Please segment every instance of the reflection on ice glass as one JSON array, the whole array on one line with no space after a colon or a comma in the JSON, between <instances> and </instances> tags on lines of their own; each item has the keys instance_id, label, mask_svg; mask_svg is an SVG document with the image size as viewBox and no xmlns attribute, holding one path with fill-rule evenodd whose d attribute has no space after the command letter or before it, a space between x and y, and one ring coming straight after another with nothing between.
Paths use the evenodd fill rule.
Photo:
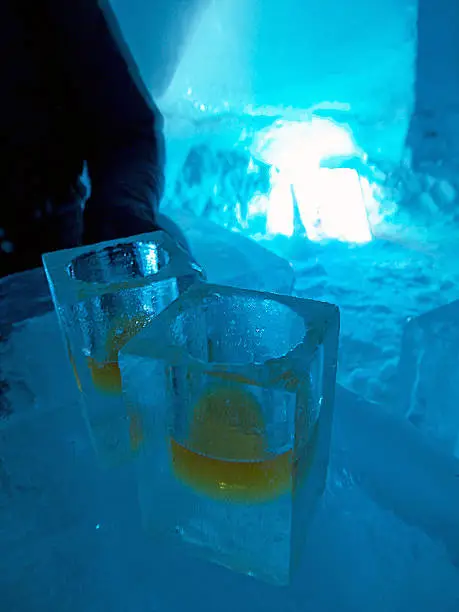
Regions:
<instances>
[{"instance_id":1,"label":"reflection on ice glass","mask_svg":"<svg viewBox=\"0 0 459 612\"><path fill-rule=\"evenodd\" d=\"M159 538L181 546L232 569L280 584L286 584L297 561L315 505L324 488L328 461L336 367L339 314L334 306L288 297L211 285L194 285L121 349L120 361L125 399L141 425L143 441L138 463L140 497L146 529Z\"/></svg>"},{"instance_id":2,"label":"reflection on ice glass","mask_svg":"<svg viewBox=\"0 0 459 612\"><path fill-rule=\"evenodd\" d=\"M122 346L182 292L201 276L200 268L190 261L189 256L164 233L157 232L130 238L44 255L44 263L54 302L78 386L83 394L85 415L96 451L103 463L110 465L128 459L136 447L135 416L129 414L122 400L118 353Z\"/></svg>"}]
</instances>

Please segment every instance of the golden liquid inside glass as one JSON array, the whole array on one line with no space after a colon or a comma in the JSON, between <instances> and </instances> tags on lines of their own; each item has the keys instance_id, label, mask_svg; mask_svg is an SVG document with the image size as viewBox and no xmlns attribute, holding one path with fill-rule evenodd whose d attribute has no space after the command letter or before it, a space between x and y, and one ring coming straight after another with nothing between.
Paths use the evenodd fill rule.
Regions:
<instances>
[{"instance_id":1,"label":"golden liquid inside glass","mask_svg":"<svg viewBox=\"0 0 459 612\"><path fill-rule=\"evenodd\" d=\"M247 503L256 503L272 500L291 490L292 458L292 450L276 456L269 455L267 451L266 431L261 407L253 395L243 389L227 384L213 386L206 391L195 407L189 437L185 446L172 439L170 443L173 469L177 478L200 493L217 500Z\"/></svg>"},{"instance_id":2,"label":"golden liquid inside glass","mask_svg":"<svg viewBox=\"0 0 459 612\"><path fill-rule=\"evenodd\" d=\"M151 319L150 315L142 314L131 318L124 316L117 318L108 332L105 345L106 359L103 361L98 361L91 357L87 357L87 362L90 372L92 381L96 389L104 393L112 395L116 395L120 394L122 389L121 380L121 375L118 363L118 358L119 352L127 343L130 340L146 326Z\"/></svg>"},{"instance_id":3,"label":"golden liquid inside glass","mask_svg":"<svg viewBox=\"0 0 459 612\"><path fill-rule=\"evenodd\" d=\"M119 397L122 392L122 382L118 359L119 352L129 340L135 336L150 321L151 317L147 315L141 315L133 318L121 317L115 321L107 336L105 350L107 357L104 361L99 361L89 356L86 361L94 387L100 392L108 396ZM134 452L138 450L144 441L144 435L141 418L137 411L128 407L127 414L129 425L129 434L131 450ZM77 381L79 380L74 364L72 364Z\"/></svg>"},{"instance_id":4,"label":"golden liquid inside glass","mask_svg":"<svg viewBox=\"0 0 459 612\"><path fill-rule=\"evenodd\" d=\"M98 362L91 357L87 357L87 363L93 384L96 389L101 392L108 395L120 395L122 390L121 377L119 366L117 361L113 362Z\"/></svg>"}]
</instances>

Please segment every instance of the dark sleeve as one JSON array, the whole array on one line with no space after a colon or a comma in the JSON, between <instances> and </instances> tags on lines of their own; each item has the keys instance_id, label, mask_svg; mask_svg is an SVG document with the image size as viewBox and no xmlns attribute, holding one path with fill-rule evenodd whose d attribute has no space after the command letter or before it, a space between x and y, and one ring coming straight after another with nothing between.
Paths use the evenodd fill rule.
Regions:
<instances>
[{"instance_id":1,"label":"dark sleeve","mask_svg":"<svg viewBox=\"0 0 459 612\"><path fill-rule=\"evenodd\" d=\"M130 235L156 228L156 213L163 190L164 180L164 146L161 117L143 83L133 60L122 39L118 25L108 2L93 0L47 0L50 8L49 15L58 37L58 49L62 50L63 64L73 96L72 108L81 133L80 140L81 150L87 162L92 189L85 213L85 242L92 242Z\"/></svg>"}]
</instances>

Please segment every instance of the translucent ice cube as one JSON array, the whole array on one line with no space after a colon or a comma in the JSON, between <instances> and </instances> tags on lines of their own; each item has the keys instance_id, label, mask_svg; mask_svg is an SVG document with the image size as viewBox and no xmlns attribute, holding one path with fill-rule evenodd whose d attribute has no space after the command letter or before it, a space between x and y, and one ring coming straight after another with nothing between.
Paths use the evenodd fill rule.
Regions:
<instances>
[{"instance_id":1,"label":"translucent ice cube","mask_svg":"<svg viewBox=\"0 0 459 612\"><path fill-rule=\"evenodd\" d=\"M402 409L408 419L421 429L441 442L444 448L449 452L454 452L459 458L459 389L458 385L459 373L459 300L448 305L437 308L425 314L410 320L405 327L402 345L402 352L399 366L400 398Z\"/></svg>"},{"instance_id":2,"label":"translucent ice cube","mask_svg":"<svg viewBox=\"0 0 459 612\"><path fill-rule=\"evenodd\" d=\"M337 308L331 305L277 295L212 285L196 285L164 311L121 350L120 357L124 394L131 413L136 415L142 449L139 458L140 498L146 529L160 539L177 544L232 569L276 583L286 584L298 559L314 508L324 488L328 462L335 380L339 316Z\"/></svg>"}]
</instances>

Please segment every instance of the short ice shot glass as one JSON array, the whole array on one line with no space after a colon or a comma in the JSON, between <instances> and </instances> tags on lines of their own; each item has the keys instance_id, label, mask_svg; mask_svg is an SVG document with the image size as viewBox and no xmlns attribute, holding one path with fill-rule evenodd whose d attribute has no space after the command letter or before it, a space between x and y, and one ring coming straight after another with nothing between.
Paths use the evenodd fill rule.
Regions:
<instances>
[{"instance_id":1,"label":"short ice shot glass","mask_svg":"<svg viewBox=\"0 0 459 612\"><path fill-rule=\"evenodd\" d=\"M336 375L339 328L339 310L333 305L273 294L203 284L194 286L166 309L123 348L119 356L126 402L135 409L145 441L138 458L139 495L145 529L159 541L178 547L239 572L254 576L271 583L286 585L298 563L314 510L325 486L328 465Z\"/></svg>"},{"instance_id":2,"label":"short ice shot glass","mask_svg":"<svg viewBox=\"0 0 459 612\"><path fill-rule=\"evenodd\" d=\"M203 279L203 272L186 251L179 246L165 232L155 232L84 247L44 254L43 261L55 308L77 384L82 394L85 417L94 446L101 463L108 467L121 464L135 454L142 441L142 435L137 426L137 416L125 406L121 392L121 378L118 363L119 349L193 283Z\"/></svg>"}]
</instances>

